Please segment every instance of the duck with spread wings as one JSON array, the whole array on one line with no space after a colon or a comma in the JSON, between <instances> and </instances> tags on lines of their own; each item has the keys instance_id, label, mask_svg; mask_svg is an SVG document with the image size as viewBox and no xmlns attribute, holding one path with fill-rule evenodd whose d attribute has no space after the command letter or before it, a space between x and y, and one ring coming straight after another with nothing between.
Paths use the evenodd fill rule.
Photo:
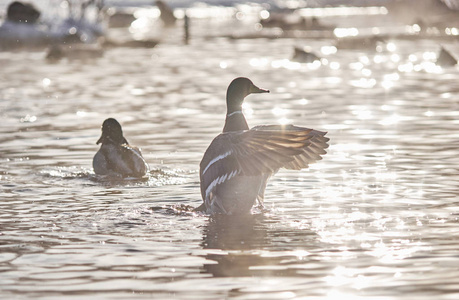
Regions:
<instances>
[{"instance_id":1,"label":"duck with spread wings","mask_svg":"<svg viewBox=\"0 0 459 300\"><path fill-rule=\"evenodd\" d=\"M262 125L250 129L242 112L242 104L245 97L253 93L268 93L269 91L255 86L249 78L240 77L233 80L228 88L226 97L227 105L226 121L222 133L215 138L207 149L200 164L200 184L203 204L196 209L211 214L234 214L249 213L256 201L263 206L264 194L268 179L281 168L298 170L306 168L312 163L322 159L322 155L326 154L329 138L325 137L326 132L290 125Z\"/></svg>"}]
</instances>

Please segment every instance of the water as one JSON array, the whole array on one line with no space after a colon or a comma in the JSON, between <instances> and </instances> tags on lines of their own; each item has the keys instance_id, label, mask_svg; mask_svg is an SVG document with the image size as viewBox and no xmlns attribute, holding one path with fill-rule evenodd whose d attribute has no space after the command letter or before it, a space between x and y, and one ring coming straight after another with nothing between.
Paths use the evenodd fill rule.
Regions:
<instances>
[{"instance_id":1,"label":"water","mask_svg":"<svg viewBox=\"0 0 459 300\"><path fill-rule=\"evenodd\" d=\"M433 63L439 44L431 40L408 41L394 40L378 52L371 50L344 50L324 56L333 40L275 39L232 39L209 37L195 24L194 37L188 47L181 44L181 31L172 29L162 43L152 49L118 48L107 50L102 58L83 61L63 61L52 64L44 60L45 52L0 52L0 111L2 122L0 129L0 294L2 298L67 299L120 299L133 298L222 299L457 299L459 295L458 155L459 91L457 67L437 68ZM198 165L206 147L223 126L225 109L224 98L227 85L236 76L248 76L259 86L271 90L270 94L251 95L246 100L245 113L250 125L288 122L329 132L330 148L323 160L302 171L281 171L271 180L266 192L267 211L241 218L211 217L190 212L188 207L200 205ZM151 168L148 180L108 181L94 175L91 164L102 122L109 116L119 120L129 141L140 147ZM294 46L310 46L324 58L321 65L298 63L290 61ZM444 42L453 52L459 53L457 45Z\"/></svg>"}]
</instances>

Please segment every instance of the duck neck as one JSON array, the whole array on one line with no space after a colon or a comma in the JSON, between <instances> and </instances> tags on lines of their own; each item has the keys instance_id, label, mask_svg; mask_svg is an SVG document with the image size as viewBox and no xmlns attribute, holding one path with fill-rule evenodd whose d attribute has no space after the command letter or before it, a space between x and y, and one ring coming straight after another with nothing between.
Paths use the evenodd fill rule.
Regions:
<instances>
[{"instance_id":1,"label":"duck neck","mask_svg":"<svg viewBox=\"0 0 459 300\"><path fill-rule=\"evenodd\" d=\"M110 144L117 145L128 144L127 140L124 137L118 138L115 139L110 136L105 136L103 135L97 142L96 144L102 143L103 144Z\"/></svg>"},{"instance_id":2,"label":"duck neck","mask_svg":"<svg viewBox=\"0 0 459 300\"><path fill-rule=\"evenodd\" d=\"M225 124L223 130L223 132L227 132L244 130L248 130L249 128L246 120L242 112L242 108L240 107L237 109L228 109L228 111L226 117Z\"/></svg>"}]
</instances>

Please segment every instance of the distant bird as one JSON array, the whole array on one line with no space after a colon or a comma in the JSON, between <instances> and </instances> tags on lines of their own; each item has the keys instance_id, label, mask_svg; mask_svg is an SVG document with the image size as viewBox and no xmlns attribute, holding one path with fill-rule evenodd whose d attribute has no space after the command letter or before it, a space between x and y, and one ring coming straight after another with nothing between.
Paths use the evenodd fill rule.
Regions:
<instances>
[{"instance_id":1,"label":"distant bird","mask_svg":"<svg viewBox=\"0 0 459 300\"><path fill-rule=\"evenodd\" d=\"M457 63L457 59L448 51L442 46L439 53L436 63L438 65L444 67L451 67L456 65Z\"/></svg>"},{"instance_id":2,"label":"distant bird","mask_svg":"<svg viewBox=\"0 0 459 300\"><path fill-rule=\"evenodd\" d=\"M316 55L316 54L312 52L301 48L295 47L294 49L294 53L292 59L294 61L300 62L303 63L311 63L317 60L318 61L320 61L320 57Z\"/></svg>"},{"instance_id":3,"label":"distant bird","mask_svg":"<svg viewBox=\"0 0 459 300\"><path fill-rule=\"evenodd\" d=\"M234 214L249 213L256 200L263 207L264 193L268 179L281 168L293 169L297 170L307 168L309 164L321 159L321 155L326 154L329 138L325 137L326 132L290 125L272 125L256 126L250 130L242 111L242 104L245 97L253 93L266 93L270 91L255 86L248 78L239 77L233 80L229 86L226 94L227 108L227 114L223 132L215 138L207 149L200 164L200 184L203 203L196 210L214 214Z\"/></svg>"},{"instance_id":4,"label":"distant bird","mask_svg":"<svg viewBox=\"0 0 459 300\"><path fill-rule=\"evenodd\" d=\"M134 177L139 178L145 176L149 170L149 166L145 161L139 149L136 147L129 145L123 135L121 126L118 121L112 118L108 118L103 122L102 129L102 134L97 143L98 144L102 143L101 147L94 157L93 160L93 166L95 174L119 177Z\"/></svg>"},{"instance_id":5,"label":"distant bird","mask_svg":"<svg viewBox=\"0 0 459 300\"><path fill-rule=\"evenodd\" d=\"M177 19L174 14L172 9L163 1L161 0L157 0L156 3L157 6L160 11L160 17L165 26L168 27L173 26L176 22Z\"/></svg>"}]
</instances>

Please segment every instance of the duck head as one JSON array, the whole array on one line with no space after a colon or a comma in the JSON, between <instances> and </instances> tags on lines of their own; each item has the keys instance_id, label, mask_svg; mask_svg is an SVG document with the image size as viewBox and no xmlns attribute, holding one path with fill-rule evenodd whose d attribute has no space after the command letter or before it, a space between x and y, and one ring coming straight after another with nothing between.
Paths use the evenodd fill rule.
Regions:
<instances>
[{"instance_id":1,"label":"duck head","mask_svg":"<svg viewBox=\"0 0 459 300\"><path fill-rule=\"evenodd\" d=\"M227 104L228 113L235 111L240 111L241 109L244 98L250 94L255 93L269 93L269 90L259 88L259 87L255 86L251 80L247 78L243 77L238 77L231 82L227 90L226 98Z\"/></svg>"},{"instance_id":2,"label":"duck head","mask_svg":"<svg viewBox=\"0 0 459 300\"><path fill-rule=\"evenodd\" d=\"M126 139L123 136L122 130L121 126L117 120L113 118L108 118L103 122L102 129L102 134L100 138L97 142L96 144L103 143L101 144L108 143L121 144L128 143Z\"/></svg>"}]
</instances>

